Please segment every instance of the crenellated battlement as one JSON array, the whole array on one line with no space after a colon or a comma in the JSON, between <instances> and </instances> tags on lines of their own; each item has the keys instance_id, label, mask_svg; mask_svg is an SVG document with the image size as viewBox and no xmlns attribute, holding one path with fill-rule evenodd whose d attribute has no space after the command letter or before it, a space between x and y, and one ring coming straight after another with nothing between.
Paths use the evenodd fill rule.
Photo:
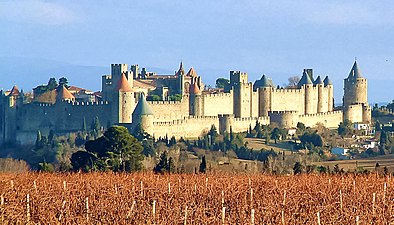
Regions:
<instances>
[{"instance_id":1,"label":"crenellated battlement","mask_svg":"<svg viewBox=\"0 0 394 225\"><path fill-rule=\"evenodd\" d=\"M68 102L70 105L75 106L90 106L103 105L107 105L110 103L107 101L101 101L99 102Z\"/></svg>"},{"instance_id":2,"label":"crenellated battlement","mask_svg":"<svg viewBox=\"0 0 394 225\"><path fill-rule=\"evenodd\" d=\"M40 107L53 107L54 105L55 104L47 103L37 103L39 104L34 104Z\"/></svg>"},{"instance_id":3,"label":"crenellated battlement","mask_svg":"<svg viewBox=\"0 0 394 225\"><path fill-rule=\"evenodd\" d=\"M254 117L238 118L234 118L234 122L243 122L250 121L254 121L259 120L257 121L265 120L269 120L269 119L268 115L267 117Z\"/></svg>"},{"instance_id":4,"label":"crenellated battlement","mask_svg":"<svg viewBox=\"0 0 394 225\"><path fill-rule=\"evenodd\" d=\"M184 102L182 101L148 101L147 100L148 104L153 105L178 105Z\"/></svg>"},{"instance_id":5,"label":"crenellated battlement","mask_svg":"<svg viewBox=\"0 0 394 225\"><path fill-rule=\"evenodd\" d=\"M167 121L161 121L153 122L153 125L156 126L169 126L186 124L190 122L197 121L202 122L206 121L210 122L214 120L218 120L218 117L216 116L187 116L189 117L185 117L182 119L173 120Z\"/></svg>"},{"instance_id":6,"label":"crenellated battlement","mask_svg":"<svg viewBox=\"0 0 394 225\"><path fill-rule=\"evenodd\" d=\"M342 111L341 110L337 110L337 111L324 112L312 114L309 114L299 115L300 118L317 117L327 116L339 114L342 114Z\"/></svg>"},{"instance_id":7,"label":"crenellated battlement","mask_svg":"<svg viewBox=\"0 0 394 225\"><path fill-rule=\"evenodd\" d=\"M203 94L203 97L209 98L222 97L231 97L232 95L232 93L227 93L221 92L223 93L213 93Z\"/></svg>"},{"instance_id":8,"label":"crenellated battlement","mask_svg":"<svg viewBox=\"0 0 394 225\"><path fill-rule=\"evenodd\" d=\"M279 114L277 115L286 114L298 114L298 111L292 110L287 110L285 111L270 111L269 114Z\"/></svg>"},{"instance_id":9,"label":"crenellated battlement","mask_svg":"<svg viewBox=\"0 0 394 225\"><path fill-rule=\"evenodd\" d=\"M218 116L189 116L187 117L183 117L186 119L218 119Z\"/></svg>"},{"instance_id":10,"label":"crenellated battlement","mask_svg":"<svg viewBox=\"0 0 394 225\"><path fill-rule=\"evenodd\" d=\"M286 88L282 89L273 89L273 92L284 93L302 93L303 91L303 89L297 89Z\"/></svg>"}]
</instances>

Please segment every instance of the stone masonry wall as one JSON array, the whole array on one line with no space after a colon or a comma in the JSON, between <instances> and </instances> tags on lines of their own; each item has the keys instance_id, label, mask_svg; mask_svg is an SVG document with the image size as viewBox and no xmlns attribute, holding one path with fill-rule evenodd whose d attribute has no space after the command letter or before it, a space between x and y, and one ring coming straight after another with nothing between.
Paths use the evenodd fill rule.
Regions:
<instances>
[{"instance_id":1,"label":"stone masonry wall","mask_svg":"<svg viewBox=\"0 0 394 225\"><path fill-rule=\"evenodd\" d=\"M196 138L200 136L209 131L213 124L218 130L219 124L219 120L217 116L207 116L199 117L189 116L182 119L164 122L154 122L153 125L152 133L156 138L161 137L168 135L169 137L174 136L177 138L183 137Z\"/></svg>"},{"instance_id":2,"label":"stone masonry wall","mask_svg":"<svg viewBox=\"0 0 394 225\"><path fill-rule=\"evenodd\" d=\"M154 115L154 121L160 122L161 121L169 121L173 120L182 119L185 117L189 116L189 97L183 97L182 101L147 101Z\"/></svg>"},{"instance_id":3,"label":"stone masonry wall","mask_svg":"<svg viewBox=\"0 0 394 225\"><path fill-rule=\"evenodd\" d=\"M343 112L341 111L331 111L333 112L328 112L320 113L305 115L300 115L297 122L301 122L305 124L305 126L314 127L318 123L322 123L325 127L330 128L337 128L339 124L339 123L343 121Z\"/></svg>"},{"instance_id":4,"label":"stone masonry wall","mask_svg":"<svg viewBox=\"0 0 394 225\"><path fill-rule=\"evenodd\" d=\"M274 89L272 93L272 106L271 111L296 111L300 114L304 114L305 110L305 104L304 89Z\"/></svg>"},{"instance_id":5,"label":"stone masonry wall","mask_svg":"<svg viewBox=\"0 0 394 225\"><path fill-rule=\"evenodd\" d=\"M233 114L233 92L229 92L231 93L210 94L206 94L202 95L203 99L204 116L216 116L219 114Z\"/></svg>"}]
</instances>

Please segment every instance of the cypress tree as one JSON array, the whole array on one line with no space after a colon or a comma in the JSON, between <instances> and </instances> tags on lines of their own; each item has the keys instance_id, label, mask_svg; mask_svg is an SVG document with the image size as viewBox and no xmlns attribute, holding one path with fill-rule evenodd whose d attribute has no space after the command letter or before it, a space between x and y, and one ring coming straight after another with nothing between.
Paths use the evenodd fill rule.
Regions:
<instances>
[{"instance_id":1,"label":"cypress tree","mask_svg":"<svg viewBox=\"0 0 394 225\"><path fill-rule=\"evenodd\" d=\"M200 164L199 171L201 173L206 173L206 161L205 154L202 158L202 160Z\"/></svg>"}]
</instances>

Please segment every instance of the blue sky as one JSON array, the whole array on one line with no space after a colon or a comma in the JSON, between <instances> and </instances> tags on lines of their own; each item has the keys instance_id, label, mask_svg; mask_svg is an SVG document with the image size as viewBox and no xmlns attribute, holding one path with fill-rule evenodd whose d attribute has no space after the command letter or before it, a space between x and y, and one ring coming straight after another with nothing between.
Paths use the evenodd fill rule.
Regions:
<instances>
[{"instance_id":1,"label":"blue sky","mask_svg":"<svg viewBox=\"0 0 394 225\"><path fill-rule=\"evenodd\" d=\"M316 75L328 75L337 83L336 94L339 99L342 92L342 81L348 74L355 58L357 58L363 74L370 80L370 86L374 87L373 80L390 86L394 85L394 38L394 7L392 1L385 0L375 1L335 0L331 1L309 0L254 0L236 1L224 0L220 1L204 0L195 1L181 0L146 0L142 1L116 0L91 1L83 0L53 1L37 0L0 0L0 58L36 59L51 60L72 65L105 67L104 73L108 73L110 63L136 63L144 67L175 71L182 59L187 67L193 66L207 83L213 83L218 76L227 77L230 70L241 70L250 73L250 80L258 79L263 73L273 78L274 82L281 85L286 83L289 76L300 75L303 68L314 68ZM0 73L0 88L7 89L9 84L18 81L17 77L26 82L18 85L32 89L31 83L44 84L46 80L35 81L36 74L22 74L22 70L15 70L12 75L16 78L5 79L3 73L10 73L3 63ZM371 95L372 101L390 101L394 96L390 90L381 90ZM88 81L74 85L98 89L101 74L97 74L97 84L93 87ZM54 71L45 77L54 76L63 71ZM71 83L74 75L69 73Z\"/></svg>"}]
</instances>

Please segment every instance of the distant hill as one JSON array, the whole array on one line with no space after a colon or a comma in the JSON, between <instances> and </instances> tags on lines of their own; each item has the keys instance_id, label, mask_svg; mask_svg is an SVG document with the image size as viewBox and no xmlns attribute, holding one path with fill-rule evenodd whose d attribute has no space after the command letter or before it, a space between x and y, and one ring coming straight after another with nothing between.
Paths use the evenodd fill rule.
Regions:
<instances>
[{"instance_id":1,"label":"distant hill","mask_svg":"<svg viewBox=\"0 0 394 225\"><path fill-rule=\"evenodd\" d=\"M100 89L101 85L101 75L109 73L110 69L109 67L91 66L75 65L51 60L10 57L11 58L0 58L0 89L9 89L15 84L22 89L27 91L38 85L47 83L50 77L55 77L57 80L61 77L66 77L71 85L83 87L94 91Z\"/></svg>"}]
</instances>

